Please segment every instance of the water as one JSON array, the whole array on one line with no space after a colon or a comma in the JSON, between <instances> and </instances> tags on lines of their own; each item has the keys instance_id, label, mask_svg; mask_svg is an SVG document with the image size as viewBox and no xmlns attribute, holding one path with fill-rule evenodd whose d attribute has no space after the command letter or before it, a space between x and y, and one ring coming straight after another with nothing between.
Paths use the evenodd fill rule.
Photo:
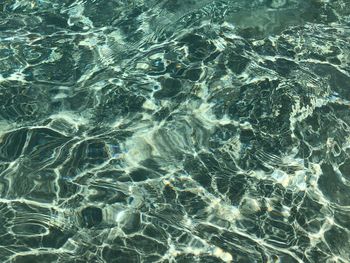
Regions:
<instances>
[{"instance_id":1,"label":"water","mask_svg":"<svg viewBox=\"0 0 350 263\"><path fill-rule=\"evenodd\" d=\"M1 0L0 8L0 262L65 262L204 262L282 262L350 262L350 132L350 0L236 0L162 0Z\"/></svg>"}]
</instances>

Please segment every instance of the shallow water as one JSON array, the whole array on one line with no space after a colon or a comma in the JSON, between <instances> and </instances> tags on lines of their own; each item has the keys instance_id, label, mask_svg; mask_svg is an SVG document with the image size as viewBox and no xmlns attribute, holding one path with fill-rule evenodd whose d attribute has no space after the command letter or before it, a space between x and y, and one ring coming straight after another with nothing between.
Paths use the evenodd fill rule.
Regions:
<instances>
[{"instance_id":1,"label":"shallow water","mask_svg":"<svg viewBox=\"0 0 350 263\"><path fill-rule=\"evenodd\" d=\"M119 262L123 263L136 262L282 262L350 262L350 0L303 0L200 0L2 0L0 7L0 262Z\"/></svg>"}]
</instances>

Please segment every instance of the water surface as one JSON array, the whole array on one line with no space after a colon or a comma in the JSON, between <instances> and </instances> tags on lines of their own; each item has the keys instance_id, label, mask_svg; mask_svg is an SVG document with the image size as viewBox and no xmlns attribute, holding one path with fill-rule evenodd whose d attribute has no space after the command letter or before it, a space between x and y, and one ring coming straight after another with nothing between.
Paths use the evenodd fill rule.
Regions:
<instances>
[{"instance_id":1,"label":"water surface","mask_svg":"<svg viewBox=\"0 0 350 263\"><path fill-rule=\"evenodd\" d=\"M350 262L350 0L162 0L2 0L0 7L0 261L21 263L70 262L180 262L235 262L240 263L289 262Z\"/></svg>"}]
</instances>

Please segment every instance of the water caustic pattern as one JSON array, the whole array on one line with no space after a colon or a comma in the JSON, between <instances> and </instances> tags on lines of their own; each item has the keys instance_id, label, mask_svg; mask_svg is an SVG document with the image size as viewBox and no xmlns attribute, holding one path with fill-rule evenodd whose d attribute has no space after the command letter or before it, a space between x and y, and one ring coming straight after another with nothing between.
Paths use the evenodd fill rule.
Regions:
<instances>
[{"instance_id":1,"label":"water caustic pattern","mask_svg":"<svg viewBox=\"0 0 350 263\"><path fill-rule=\"evenodd\" d=\"M228 0L224 1L196 0L2 0L0 7L0 262L30 263L63 262L131 262L257 262L330 262L350 262L350 3L346 0L331 1L321 0Z\"/></svg>"}]
</instances>

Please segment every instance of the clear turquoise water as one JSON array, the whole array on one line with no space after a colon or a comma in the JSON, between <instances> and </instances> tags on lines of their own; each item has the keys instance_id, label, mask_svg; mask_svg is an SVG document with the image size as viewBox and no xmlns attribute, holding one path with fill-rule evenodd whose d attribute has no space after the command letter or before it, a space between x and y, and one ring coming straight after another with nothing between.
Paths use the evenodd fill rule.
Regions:
<instances>
[{"instance_id":1,"label":"clear turquoise water","mask_svg":"<svg viewBox=\"0 0 350 263\"><path fill-rule=\"evenodd\" d=\"M201 262L258 262L316 262L350 262L350 0L254 0L250 1L178 0L1 0L0 8L0 262L65 262Z\"/></svg>"}]
</instances>

